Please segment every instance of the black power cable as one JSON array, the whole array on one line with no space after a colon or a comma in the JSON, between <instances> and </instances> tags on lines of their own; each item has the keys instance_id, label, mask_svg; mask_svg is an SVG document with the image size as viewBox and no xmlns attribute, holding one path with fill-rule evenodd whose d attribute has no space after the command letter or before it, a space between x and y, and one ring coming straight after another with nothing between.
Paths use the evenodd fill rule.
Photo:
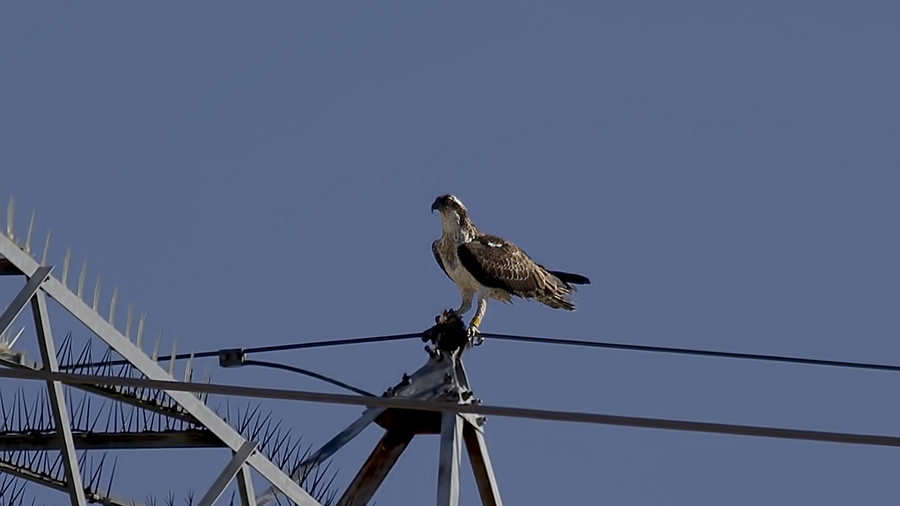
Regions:
<instances>
[{"instance_id":1,"label":"black power cable","mask_svg":"<svg viewBox=\"0 0 900 506\"><path fill-rule=\"evenodd\" d=\"M359 394L363 396L374 397L376 396L369 392L352 386L343 382L315 372L292 366L273 362L252 360L244 360L242 365L258 366L284 370L304 375L327 382L331 384Z\"/></svg>"},{"instance_id":2,"label":"black power cable","mask_svg":"<svg viewBox=\"0 0 900 506\"><path fill-rule=\"evenodd\" d=\"M394 341L421 337L422 333L414 333L402 334L323 341L306 342L238 349L244 353L262 353L267 352L317 348L344 345ZM157 357L156 361L162 361L198 358L218 357L223 350L216 350L193 353L186 353L162 356ZM101 366L122 365L130 363L126 360L116 360L112 361L104 361L85 364L73 364L66 367L60 367L61 370L74 370Z\"/></svg>"},{"instance_id":3,"label":"black power cable","mask_svg":"<svg viewBox=\"0 0 900 506\"><path fill-rule=\"evenodd\" d=\"M900 372L900 366L854 362L826 360L784 356L728 352L683 348L639 345L581 340L497 334L482 334L485 338L511 341L611 349L701 356L792 363L848 368L889 371Z\"/></svg>"},{"instance_id":4,"label":"black power cable","mask_svg":"<svg viewBox=\"0 0 900 506\"><path fill-rule=\"evenodd\" d=\"M557 338L486 333L482 334L486 339L607 349L727 358L824 366L844 368L900 372L900 366L895 365L815 359L796 357L719 351L673 347L654 346ZM417 338L421 337L423 333L402 334L324 341L305 342L240 349L234 349L244 353L258 353L317 348L344 345L383 342ZM99 366L127 364L126 360L117 360L84 364L75 364L61 369L74 370ZM175 359L201 358L219 356L224 350L198 352L173 355ZM159 356L158 361L172 360L173 356Z\"/></svg>"}]
</instances>

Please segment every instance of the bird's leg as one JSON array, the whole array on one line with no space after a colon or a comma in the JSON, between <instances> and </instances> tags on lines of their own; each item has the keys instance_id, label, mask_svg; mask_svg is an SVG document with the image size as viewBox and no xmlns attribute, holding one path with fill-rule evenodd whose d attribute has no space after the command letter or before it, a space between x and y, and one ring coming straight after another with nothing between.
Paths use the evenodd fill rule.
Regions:
<instances>
[{"instance_id":1,"label":"bird's leg","mask_svg":"<svg viewBox=\"0 0 900 506\"><path fill-rule=\"evenodd\" d=\"M463 315L471 309L473 300L474 292L468 291L462 291L462 301L461 305L458 310L452 310L461 320Z\"/></svg>"},{"instance_id":2,"label":"bird's leg","mask_svg":"<svg viewBox=\"0 0 900 506\"><path fill-rule=\"evenodd\" d=\"M486 311L487 303L487 297L481 296L479 293L478 303L475 315L472 320L468 329L469 337L473 339L473 344L477 345L482 343L483 339L479 333L478 327L480 326Z\"/></svg>"}]
</instances>

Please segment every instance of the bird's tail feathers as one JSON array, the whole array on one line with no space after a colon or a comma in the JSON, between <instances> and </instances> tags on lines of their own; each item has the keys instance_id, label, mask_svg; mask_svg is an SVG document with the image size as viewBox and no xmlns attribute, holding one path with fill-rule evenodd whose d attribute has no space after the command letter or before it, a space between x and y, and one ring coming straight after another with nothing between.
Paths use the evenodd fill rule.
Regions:
<instances>
[{"instance_id":1,"label":"bird's tail feathers","mask_svg":"<svg viewBox=\"0 0 900 506\"><path fill-rule=\"evenodd\" d=\"M559 271L547 271L551 274L557 278L561 281L567 284L590 284L590 281L587 277L576 274L563 272Z\"/></svg>"},{"instance_id":2,"label":"bird's tail feathers","mask_svg":"<svg viewBox=\"0 0 900 506\"><path fill-rule=\"evenodd\" d=\"M554 295L541 297L536 300L552 308L559 309L563 309L569 311L575 311L575 304L565 295Z\"/></svg>"}]
</instances>

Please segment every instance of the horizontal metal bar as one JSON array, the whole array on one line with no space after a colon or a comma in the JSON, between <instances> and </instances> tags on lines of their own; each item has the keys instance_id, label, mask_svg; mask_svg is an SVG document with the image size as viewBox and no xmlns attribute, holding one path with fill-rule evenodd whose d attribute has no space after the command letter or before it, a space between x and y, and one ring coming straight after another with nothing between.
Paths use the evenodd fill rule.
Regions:
<instances>
[{"instance_id":1,"label":"horizontal metal bar","mask_svg":"<svg viewBox=\"0 0 900 506\"><path fill-rule=\"evenodd\" d=\"M147 449L168 448L220 448L226 446L210 431L191 429L183 431L123 432L101 433L73 433L73 441L77 450ZM0 434L0 452L11 451L38 451L57 450L59 446L58 437L55 433L30 433L22 434L6 433Z\"/></svg>"},{"instance_id":2,"label":"horizontal metal bar","mask_svg":"<svg viewBox=\"0 0 900 506\"><path fill-rule=\"evenodd\" d=\"M892 436L832 432L677 420L523 408L467 404L397 398L373 397L227 385L81 375L40 371L28 371L0 370L0 378L9 378L39 380L53 380L69 384L99 383L163 389L169 391L200 392L221 395L362 406L477 414L482 415L632 427L759 437L895 447L900 447L900 437Z\"/></svg>"},{"instance_id":3,"label":"horizontal metal bar","mask_svg":"<svg viewBox=\"0 0 900 506\"><path fill-rule=\"evenodd\" d=\"M171 418L180 420L190 423L197 423L196 419L188 413L179 409L145 401L137 397L120 392L111 391L109 386L86 385L71 385L75 388L136 407L164 415ZM24 353L19 353L12 350L0 350L0 366L29 370L40 370L40 365L26 358Z\"/></svg>"}]
</instances>

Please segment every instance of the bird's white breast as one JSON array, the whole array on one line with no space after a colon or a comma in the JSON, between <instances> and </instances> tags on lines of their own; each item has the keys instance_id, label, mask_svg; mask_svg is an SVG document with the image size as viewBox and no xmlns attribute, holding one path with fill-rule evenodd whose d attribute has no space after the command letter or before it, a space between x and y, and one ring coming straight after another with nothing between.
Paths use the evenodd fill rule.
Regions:
<instances>
[{"instance_id":1,"label":"bird's white breast","mask_svg":"<svg viewBox=\"0 0 900 506\"><path fill-rule=\"evenodd\" d=\"M438 248L445 268L448 274L451 278L462 290L467 291L481 292L485 289L465 268L461 263L457 255L457 247L456 242L444 235L438 243Z\"/></svg>"}]
</instances>

